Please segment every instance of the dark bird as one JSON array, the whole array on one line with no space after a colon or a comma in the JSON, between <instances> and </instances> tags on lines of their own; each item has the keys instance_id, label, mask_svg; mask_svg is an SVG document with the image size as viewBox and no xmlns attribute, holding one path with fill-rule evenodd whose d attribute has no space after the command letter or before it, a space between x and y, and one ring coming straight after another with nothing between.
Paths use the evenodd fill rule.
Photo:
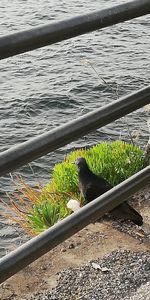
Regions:
<instances>
[{"instance_id":1,"label":"dark bird","mask_svg":"<svg viewBox=\"0 0 150 300\"><path fill-rule=\"evenodd\" d=\"M95 175L89 168L85 158L80 157L76 159L74 163L75 163L78 168L79 184L79 188L85 199L87 204L93 200L112 188L112 187L103 177ZM143 219L141 215L126 202L123 202L123 203L114 208L110 213L115 217L131 220L137 225L141 226L143 223Z\"/></svg>"}]
</instances>

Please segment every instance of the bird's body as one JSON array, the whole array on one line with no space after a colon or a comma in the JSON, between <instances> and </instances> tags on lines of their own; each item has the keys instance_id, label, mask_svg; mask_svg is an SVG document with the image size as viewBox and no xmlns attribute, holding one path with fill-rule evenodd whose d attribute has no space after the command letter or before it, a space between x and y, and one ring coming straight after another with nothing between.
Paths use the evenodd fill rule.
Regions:
<instances>
[{"instance_id":1,"label":"bird's body","mask_svg":"<svg viewBox=\"0 0 150 300\"><path fill-rule=\"evenodd\" d=\"M76 164L78 168L79 182L79 186L80 190L84 197L87 203L91 202L93 200L98 197L112 188L112 187L103 177L95 175L89 168L84 158L78 158L75 163ZM112 215L119 218L131 220L136 224L141 226L143 223L143 219L141 215L126 202L123 202L123 203L119 205L111 211L111 215Z\"/></svg>"}]
</instances>

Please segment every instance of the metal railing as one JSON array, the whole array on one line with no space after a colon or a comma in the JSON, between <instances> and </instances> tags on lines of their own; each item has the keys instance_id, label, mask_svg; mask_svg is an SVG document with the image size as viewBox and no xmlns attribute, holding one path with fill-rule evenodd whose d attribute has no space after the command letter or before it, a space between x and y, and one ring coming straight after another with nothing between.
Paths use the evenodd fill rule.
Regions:
<instances>
[{"instance_id":1,"label":"metal railing","mask_svg":"<svg viewBox=\"0 0 150 300\"><path fill-rule=\"evenodd\" d=\"M0 57L1 59L15 55L35 49L58 42L83 34L99 29L100 29L122 22L138 17L145 15L150 13L150 0L136 0L123 4L115 6L114 7L99 11L89 14L76 17L66 20L58 22L53 22L52 24L29 30L18 33L12 34L5 37L0 38Z\"/></svg>"},{"instance_id":2,"label":"metal railing","mask_svg":"<svg viewBox=\"0 0 150 300\"><path fill-rule=\"evenodd\" d=\"M29 264L84 227L91 222L95 220L118 205L142 187L150 182L150 165L127 180L112 189L85 206L79 211L73 214L31 240L9 254L0 259L0 284L2 282ZM99 128L139 108L150 103L150 86L149 86L122 98L114 102L85 115L75 120L32 139L5 151L0 154L0 176L14 170L19 167L60 147L71 141L86 134L92 130ZM85 33L102 28L137 17L150 13L150 0L142 0L130 2L84 16L82 16L50 25L0 38L0 57L1 59L31 50Z\"/></svg>"},{"instance_id":3,"label":"metal railing","mask_svg":"<svg viewBox=\"0 0 150 300\"><path fill-rule=\"evenodd\" d=\"M101 108L95 110L64 125L62 125L54 129L13 147L5 151L0 154L0 176L12 171L21 166L54 150L65 145L70 142L88 133L93 130L101 127L131 112L141 107L142 107L150 102L150 86L147 87L129 95L122 98Z\"/></svg>"}]
</instances>

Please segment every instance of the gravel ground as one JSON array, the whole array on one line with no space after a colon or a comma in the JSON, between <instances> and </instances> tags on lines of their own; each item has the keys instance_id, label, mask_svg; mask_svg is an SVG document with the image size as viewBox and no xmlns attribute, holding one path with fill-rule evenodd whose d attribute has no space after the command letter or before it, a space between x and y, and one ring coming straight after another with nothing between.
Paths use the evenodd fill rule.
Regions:
<instances>
[{"instance_id":1,"label":"gravel ground","mask_svg":"<svg viewBox=\"0 0 150 300\"><path fill-rule=\"evenodd\" d=\"M50 292L34 294L30 299L33 300L102 300L118 300L122 299L127 300L136 300L140 299L149 300L148 295L150 291L148 282L150 278L150 252L136 252L124 250L120 251L115 251L101 259L89 262L89 263L79 268L69 268L64 270L58 274L58 285Z\"/></svg>"},{"instance_id":2,"label":"gravel ground","mask_svg":"<svg viewBox=\"0 0 150 300\"><path fill-rule=\"evenodd\" d=\"M129 299L129 298L126 299L129 300L127 299L131 300L150 300L150 282L145 283L147 284L141 286L136 292L136 294ZM124 300L126 300L125 298Z\"/></svg>"},{"instance_id":3,"label":"gravel ground","mask_svg":"<svg viewBox=\"0 0 150 300\"><path fill-rule=\"evenodd\" d=\"M108 216L104 217L105 222L106 221L110 221L112 225L112 227L116 229L121 232L125 233L133 237L141 242L148 242L146 241L150 240L150 225L145 224L141 226L138 226L134 224L129 221L125 220L127 221L117 220L113 219Z\"/></svg>"}]
</instances>

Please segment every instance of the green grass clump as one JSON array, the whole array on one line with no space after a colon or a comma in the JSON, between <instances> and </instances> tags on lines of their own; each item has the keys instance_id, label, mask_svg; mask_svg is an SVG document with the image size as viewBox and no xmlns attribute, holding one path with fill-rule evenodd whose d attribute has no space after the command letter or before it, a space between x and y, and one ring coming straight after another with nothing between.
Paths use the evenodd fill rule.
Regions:
<instances>
[{"instance_id":1,"label":"green grass clump","mask_svg":"<svg viewBox=\"0 0 150 300\"><path fill-rule=\"evenodd\" d=\"M38 233L39 233L47 229L59 221L66 217L69 213L69 211L65 205L60 202L61 203L53 202L51 203L47 201L35 206L30 214L28 214L28 219L31 227L35 234Z\"/></svg>"},{"instance_id":2,"label":"green grass clump","mask_svg":"<svg viewBox=\"0 0 150 300\"><path fill-rule=\"evenodd\" d=\"M98 175L102 175L112 186L114 186L126 179L140 170L141 170L146 163L144 154L143 150L132 144L130 144L120 141L116 141L111 143L102 143L95 146L87 150L78 150L73 152L66 157L65 161L59 164L55 165L52 176L52 181L56 188L60 192L74 192L78 190L78 177L77 170L76 166L72 164L76 158L81 156L85 158L90 168L94 173Z\"/></svg>"},{"instance_id":3,"label":"green grass clump","mask_svg":"<svg viewBox=\"0 0 150 300\"><path fill-rule=\"evenodd\" d=\"M77 168L73 163L77 157L85 157L86 160L90 168L95 174L103 176L112 186L114 186L131 176L143 168L146 164L146 159L143 150L136 146L122 141L116 141L107 143L105 142L92 147L89 149L82 149L71 152L65 159L64 161L55 165L52 174L52 181L39 191L29 187L21 178L17 178L23 187L21 188L17 183L16 186L19 194L14 193L13 198L10 198L10 204L8 207L18 216L7 214L6 217L17 222L30 234L34 235L48 228L71 213L71 212L66 205L69 199L78 199L83 206L85 200L80 196Z\"/></svg>"},{"instance_id":4,"label":"green grass clump","mask_svg":"<svg viewBox=\"0 0 150 300\"><path fill-rule=\"evenodd\" d=\"M87 150L81 149L74 151L69 154L62 163L56 164L53 171L52 176L52 183L55 188L58 192L73 192L73 193L78 191L78 178L77 169L74 163L75 159L78 157L86 157Z\"/></svg>"},{"instance_id":5,"label":"green grass clump","mask_svg":"<svg viewBox=\"0 0 150 300\"><path fill-rule=\"evenodd\" d=\"M64 162L59 164L55 165L54 170L52 176L52 180L54 185L59 192L73 192L77 191L77 182L78 178L75 165L72 164L72 163L65 161Z\"/></svg>"},{"instance_id":6,"label":"green grass clump","mask_svg":"<svg viewBox=\"0 0 150 300\"><path fill-rule=\"evenodd\" d=\"M103 143L95 146L89 150L89 165L91 169L94 173L98 175L102 175L112 186L114 186L131 176L143 168L146 163L145 156L143 150L132 144L130 144L120 141L116 141L111 143Z\"/></svg>"}]
</instances>

